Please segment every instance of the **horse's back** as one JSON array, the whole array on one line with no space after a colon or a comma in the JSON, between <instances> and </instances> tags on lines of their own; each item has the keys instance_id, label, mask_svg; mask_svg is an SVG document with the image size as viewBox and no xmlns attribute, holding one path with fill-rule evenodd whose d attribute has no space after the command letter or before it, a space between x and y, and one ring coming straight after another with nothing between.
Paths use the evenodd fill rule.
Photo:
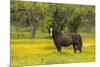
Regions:
<instances>
[{"instance_id":1,"label":"horse's back","mask_svg":"<svg viewBox=\"0 0 100 67\"><path fill-rule=\"evenodd\" d=\"M68 46L73 43L73 40L70 34L63 34L58 36L60 43L64 46Z\"/></svg>"},{"instance_id":2,"label":"horse's back","mask_svg":"<svg viewBox=\"0 0 100 67\"><path fill-rule=\"evenodd\" d=\"M81 36L80 35L76 33L72 33L71 36L73 39L80 39Z\"/></svg>"}]
</instances>

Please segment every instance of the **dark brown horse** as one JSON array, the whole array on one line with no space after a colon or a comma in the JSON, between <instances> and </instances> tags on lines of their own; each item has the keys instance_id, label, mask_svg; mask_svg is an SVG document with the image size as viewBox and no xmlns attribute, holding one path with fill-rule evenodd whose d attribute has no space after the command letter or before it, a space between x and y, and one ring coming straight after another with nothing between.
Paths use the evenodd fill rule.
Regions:
<instances>
[{"instance_id":1,"label":"dark brown horse","mask_svg":"<svg viewBox=\"0 0 100 67\"><path fill-rule=\"evenodd\" d=\"M58 32L52 28L49 27L48 30L49 34L53 37L54 42L58 52L61 52L61 47L67 47L71 45L73 45L74 51L74 53L76 53L76 49L78 49L81 53L82 51L82 40L80 35L75 33L70 33L70 34L59 32Z\"/></svg>"}]
</instances>

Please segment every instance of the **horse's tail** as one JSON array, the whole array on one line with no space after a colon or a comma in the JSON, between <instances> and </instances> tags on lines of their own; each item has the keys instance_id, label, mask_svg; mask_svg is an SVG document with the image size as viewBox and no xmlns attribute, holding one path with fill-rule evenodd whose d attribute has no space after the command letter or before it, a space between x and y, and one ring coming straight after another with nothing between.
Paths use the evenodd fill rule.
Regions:
<instances>
[{"instance_id":1,"label":"horse's tail","mask_svg":"<svg viewBox=\"0 0 100 67\"><path fill-rule=\"evenodd\" d=\"M80 46L82 49L82 45L83 45L81 36L79 34L79 38Z\"/></svg>"}]
</instances>

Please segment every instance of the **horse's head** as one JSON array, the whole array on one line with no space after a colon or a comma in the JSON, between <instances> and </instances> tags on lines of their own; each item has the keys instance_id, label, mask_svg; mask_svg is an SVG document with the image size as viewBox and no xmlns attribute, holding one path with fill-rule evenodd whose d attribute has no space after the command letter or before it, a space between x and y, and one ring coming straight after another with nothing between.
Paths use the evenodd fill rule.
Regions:
<instances>
[{"instance_id":1,"label":"horse's head","mask_svg":"<svg viewBox=\"0 0 100 67\"><path fill-rule=\"evenodd\" d=\"M57 30L55 30L55 28L51 26L47 27L49 35L52 36L54 34L58 34Z\"/></svg>"},{"instance_id":2,"label":"horse's head","mask_svg":"<svg viewBox=\"0 0 100 67\"><path fill-rule=\"evenodd\" d=\"M49 35L52 36L53 29L50 25L49 27L47 27Z\"/></svg>"}]
</instances>

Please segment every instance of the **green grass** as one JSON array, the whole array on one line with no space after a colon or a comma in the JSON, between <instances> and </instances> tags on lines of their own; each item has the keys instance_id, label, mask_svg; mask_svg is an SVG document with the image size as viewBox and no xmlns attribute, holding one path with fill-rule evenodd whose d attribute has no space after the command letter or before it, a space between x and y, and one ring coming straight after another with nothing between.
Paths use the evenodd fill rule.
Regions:
<instances>
[{"instance_id":1,"label":"green grass","mask_svg":"<svg viewBox=\"0 0 100 67\"><path fill-rule=\"evenodd\" d=\"M14 39L30 39L32 34L30 33L32 32L11 32L10 35L11 33L11 38ZM35 37L36 38L48 38L49 36L49 34L47 33L42 33L39 31L37 31Z\"/></svg>"},{"instance_id":2,"label":"green grass","mask_svg":"<svg viewBox=\"0 0 100 67\"><path fill-rule=\"evenodd\" d=\"M11 38L14 39L30 39L31 37L31 32L11 32ZM90 39L94 39L95 37L95 33L79 33L82 37L82 39L88 39L86 38ZM35 37L36 38L46 38L50 37L48 33L49 32L45 33L41 33L40 31L37 31Z\"/></svg>"},{"instance_id":3,"label":"green grass","mask_svg":"<svg viewBox=\"0 0 100 67\"><path fill-rule=\"evenodd\" d=\"M82 50L84 51L81 53L78 52L78 50L76 54L74 54L72 47L72 46L65 48L63 46L62 51L62 53L61 54L57 52L56 48L53 43L53 40L51 39L22 39L16 40L18 39L12 39L11 42L11 67L15 67L19 66L30 65L45 64L51 64L66 63L73 63L88 62L94 62L95 60L95 44L94 46L95 41L93 39L89 39L89 40L90 41L86 40L87 41L83 40L84 43L90 43L94 45L88 46L83 46Z\"/></svg>"},{"instance_id":4,"label":"green grass","mask_svg":"<svg viewBox=\"0 0 100 67\"><path fill-rule=\"evenodd\" d=\"M82 37L82 39L95 39L95 33L79 33Z\"/></svg>"}]
</instances>

